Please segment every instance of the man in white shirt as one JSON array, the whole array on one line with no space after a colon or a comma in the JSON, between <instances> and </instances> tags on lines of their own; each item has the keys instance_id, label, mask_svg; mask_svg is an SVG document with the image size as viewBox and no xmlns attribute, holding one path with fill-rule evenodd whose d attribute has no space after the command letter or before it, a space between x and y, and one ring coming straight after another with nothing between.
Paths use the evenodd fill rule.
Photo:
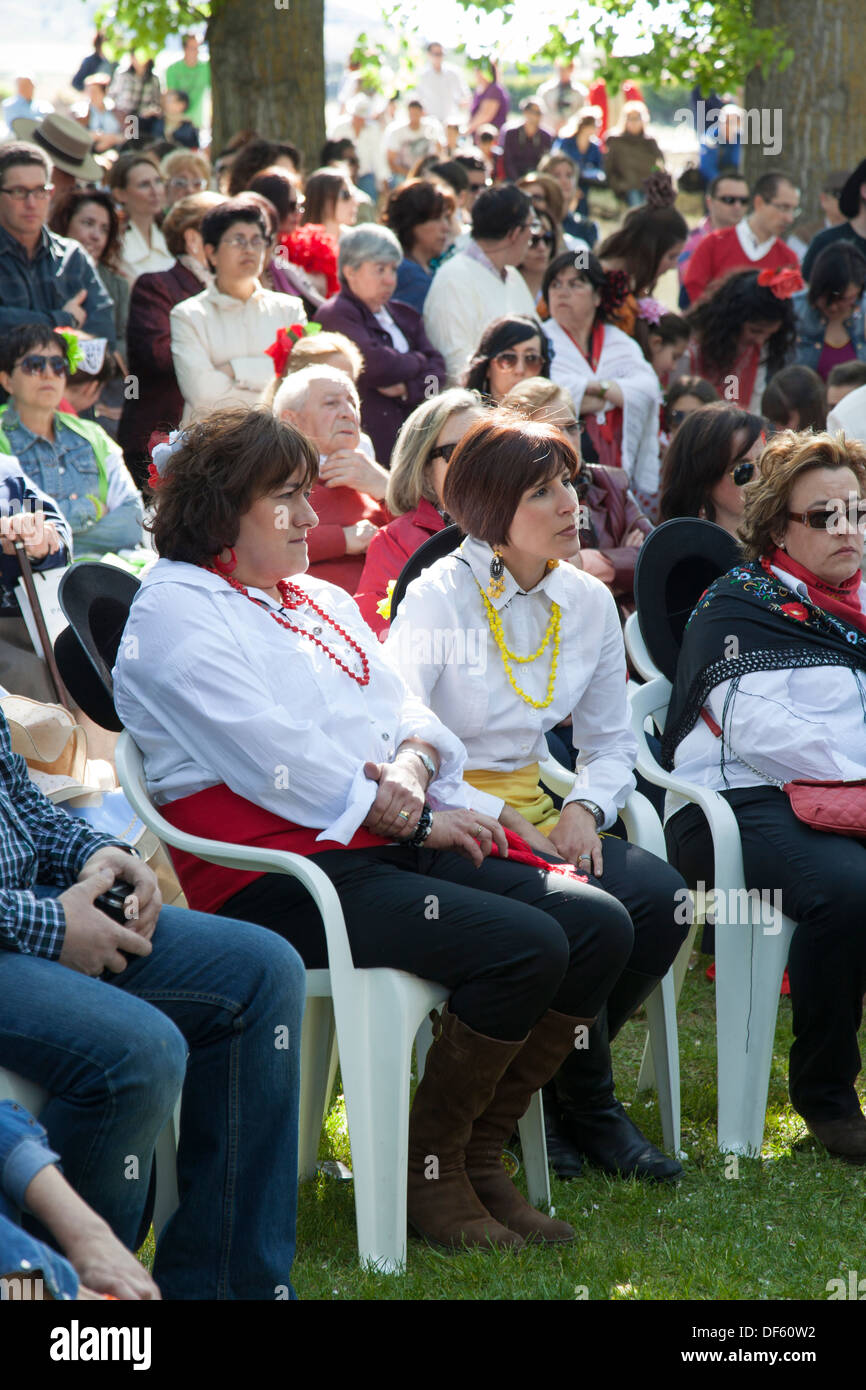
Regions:
<instances>
[{"instance_id":1,"label":"man in white shirt","mask_svg":"<svg viewBox=\"0 0 866 1390\"><path fill-rule=\"evenodd\" d=\"M444 51L439 42L430 42L427 46L427 52L430 60L429 65L419 76L416 86L417 93L429 115L444 125L469 108L469 93L467 85L459 71L454 66L443 63Z\"/></svg>"},{"instance_id":2,"label":"man in white shirt","mask_svg":"<svg viewBox=\"0 0 866 1390\"><path fill-rule=\"evenodd\" d=\"M856 439L866 444L866 384L847 393L829 413L827 419L827 431L832 434L841 429L849 439Z\"/></svg>"},{"instance_id":3,"label":"man in white shirt","mask_svg":"<svg viewBox=\"0 0 866 1390\"><path fill-rule=\"evenodd\" d=\"M472 239L467 248L444 263L435 276L424 305L424 325L431 342L445 357L450 382L458 382L488 323L505 314L535 315L534 298L517 267L525 256L534 222L532 201L512 184L482 191L472 209Z\"/></svg>"},{"instance_id":4,"label":"man in white shirt","mask_svg":"<svg viewBox=\"0 0 866 1390\"><path fill-rule=\"evenodd\" d=\"M573 80L574 64L571 59L556 62L557 75L538 88L537 97L541 103L545 125L558 133L561 127L588 102L588 88Z\"/></svg>"},{"instance_id":5,"label":"man in white shirt","mask_svg":"<svg viewBox=\"0 0 866 1390\"><path fill-rule=\"evenodd\" d=\"M358 174L355 183L374 200L378 197L379 188L388 178L389 168L384 149L384 133L377 104L368 94L359 93L348 102L346 117L337 123L329 132L329 140L350 139L354 144L358 159Z\"/></svg>"},{"instance_id":6,"label":"man in white shirt","mask_svg":"<svg viewBox=\"0 0 866 1390\"><path fill-rule=\"evenodd\" d=\"M444 132L439 122L425 116L422 100L414 94L408 101L406 120L399 119L391 123L385 130L385 151L391 174L399 178L405 177L418 160L432 154L440 158L444 145Z\"/></svg>"}]
</instances>

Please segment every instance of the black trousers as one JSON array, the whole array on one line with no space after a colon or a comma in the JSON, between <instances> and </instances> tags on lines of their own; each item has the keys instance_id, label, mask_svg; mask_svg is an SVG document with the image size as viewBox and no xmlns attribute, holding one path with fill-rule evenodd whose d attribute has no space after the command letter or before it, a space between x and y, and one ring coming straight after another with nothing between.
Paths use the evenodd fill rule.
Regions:
<instances>
[{"instance_id":1,"label":"black trousers","mask_svg":"<svg viewBox=\"0 0 866 1390\"><path fill-rule=\"evenodd\" d=\"M675 890L683 881L666 863L624 842L606 838L604 878L587 884L498 858L488 857L479 869L457 853L390 846L366 850L325 851L315 861L339 891L354 962L359 968L392 967L444 984L451 992L450 1008L466 1025L487 1036L513 1041L523 1038L548 1008L575 1017L595 1017L626 964L649 974L663 974L679 946L684 929L674 922ZM273 929L292 943L309 969L328 965L321 918L304 889L287 876L268 874L253 882L223 905L220 912ZM631 900L633 915L619 899L619 890Z\"/></svg>"},{"instance_id":2,"label":"black trousers","mask_svg":"<svg viewBox=\"0 0 866 1390\"><path fill-rule=\"evenodd\" d=\"M780 894L780 909L797 923L788 958L794 1036L789 1065L789 1090L793 1107L807 1119L825 1120L845 1117L860 1110L854 1083L862 1065L857 1042L866 980L866 844L850 838L816 831L797 819L784 792L769 786L729 790L722 793L734 809L741 832L746 886ZM713 883L713 849L703 812L691 805L674 814L665 828L670 857L692 887L699 880ZM717 924L716 931L738 929Z\"/></svg>"}]
</instances>

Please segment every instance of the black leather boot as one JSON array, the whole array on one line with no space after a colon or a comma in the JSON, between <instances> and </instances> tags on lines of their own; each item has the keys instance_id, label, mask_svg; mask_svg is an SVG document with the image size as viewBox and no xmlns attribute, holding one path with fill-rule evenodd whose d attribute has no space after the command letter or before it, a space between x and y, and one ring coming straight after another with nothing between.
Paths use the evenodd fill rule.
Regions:
<instances>
[{"instance_id":1,"label":"black leather boot","mask_svg":"<svg viewBox=\"0 0 866 1390\"><path fill-rule=\"evenodd\" d=\"M561 1132L559 1122L559 1106L554 1085L552 1081L542 1089L544 1119L548 1164L558 1179L567 1181L580 1176L583 1170L583 1165L579 1154L573 1145Z\"/></svg>"},{"instance_id":2,"label":"black leather boot","mask_svg":"<svg viewBox=\"0 0 866 1390\"><path fill-rule=\"evenodd\" d=\"M654 1146L639 1130L615 1096L610 1047L608 1008L612 1008L616 1032L657 984L657 979L626 970L621 976L589 1034L589 1047L584 1051L574 1050L553 1079L559 1110L559 1130L584 1159L608 1173L658 1181L673 1181L683 1173L681 1165Z\"/></svg>"}]
</instances>

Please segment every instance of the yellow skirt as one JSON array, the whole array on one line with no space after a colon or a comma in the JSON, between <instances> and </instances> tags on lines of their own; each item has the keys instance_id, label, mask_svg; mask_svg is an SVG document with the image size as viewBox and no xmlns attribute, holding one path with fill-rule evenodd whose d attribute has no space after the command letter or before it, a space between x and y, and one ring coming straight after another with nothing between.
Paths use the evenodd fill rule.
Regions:
<instances>
[{"instance_id":1,"label":"yellow skirt","mask_svg":"<svg viewBox=\"0 0 866 1390\"><path fill-rule=\"evenodd\" d=\"M511 772L491 771L481 769L464 772L464 779L479 790L502 799L542 833L548 835L557 826L560 814L549 795L544 791L539 780L540 772L539 763L535 763Z\"/></svg>"}]
</instances>

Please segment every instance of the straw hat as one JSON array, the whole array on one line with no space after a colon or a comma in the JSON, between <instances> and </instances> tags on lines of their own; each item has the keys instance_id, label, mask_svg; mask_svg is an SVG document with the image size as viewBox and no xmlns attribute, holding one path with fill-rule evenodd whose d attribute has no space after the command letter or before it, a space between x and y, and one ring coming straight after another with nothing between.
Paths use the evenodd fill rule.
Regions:
<instances>
[{"instance_id":1,"label":"straw hat","mask_svg":"<svg viewBox=\"0 0 866 1390\"><path fill-rule=\"evenodd\" d=\"M12 122L14 132L19 138L40 147L50 158L54 166L78 179L87 182L102 182L103 170L93 157L93 136L73 119L52 113L39 120L21 116Z\"/></svg>"}]
</instances>

